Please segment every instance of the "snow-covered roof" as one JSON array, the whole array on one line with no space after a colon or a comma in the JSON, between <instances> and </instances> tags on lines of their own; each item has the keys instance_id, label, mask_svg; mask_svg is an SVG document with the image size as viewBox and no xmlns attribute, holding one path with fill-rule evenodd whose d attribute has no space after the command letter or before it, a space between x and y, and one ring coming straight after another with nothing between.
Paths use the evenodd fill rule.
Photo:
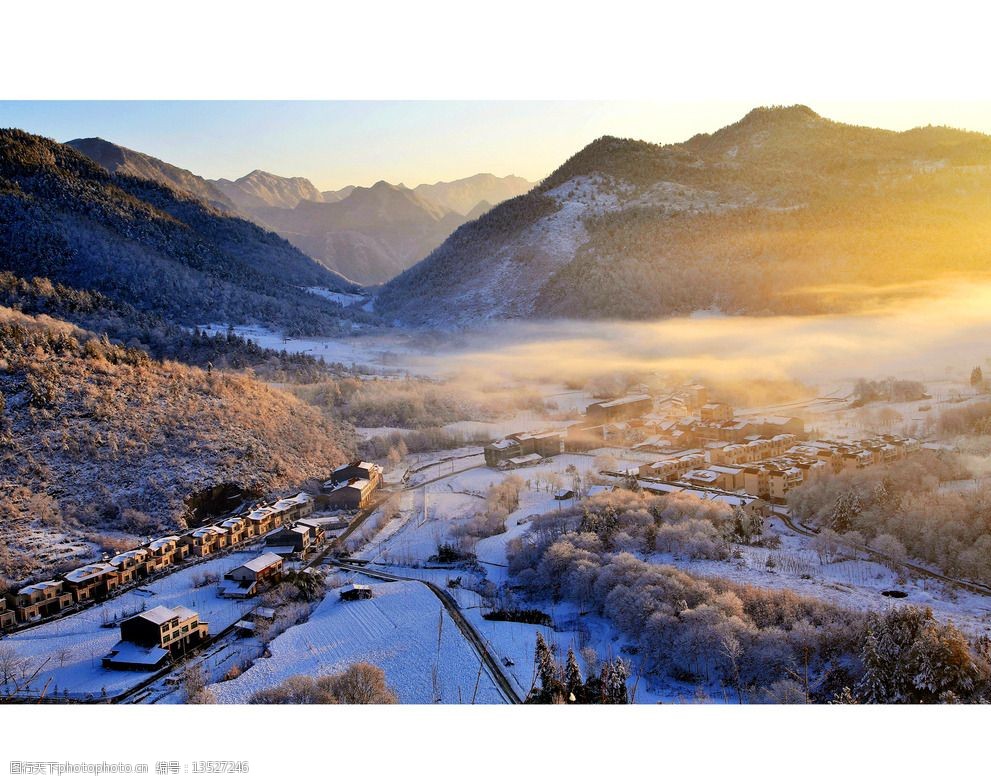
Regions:
<instances>
[{"instance_id":1,"label":"snow-covered roof","mask_svg":"<svg viewBox=\"0 0 991 782\"><path fill-rule=\"evenodd\" d=\"M265 546L265 551L278 555L290 555L294 553L294 547L290 545L288 546Z\"/></svg>"},{"instance_id":2,"label":"snow-covered roof","mask_svg":"<svg viewBox=\"0 0 991 782\"><path fill-rule=\"evenodd\" d=\"M514 465L521 465L534 464L542 461L543 457L538 454L529 454L525 456L513 457L507 460Z\"/></svg>"},{"instance_id":3,"label":"snow-covered roof","mask_svg":"<svg viewBox=\"0 0 991 782\"><path fill-rule=\"evenodd\" d=\"M159 625L177 619L183 620L193 618L197 616L196 612L181 606L173 608L168 608L164 606L157 606L157 607L147 610L137 615L138 616Z\"/></svg>"},{"instance_id":4,"label":"snow-covered roof","mask_svg":"<svg viewBox=\"0 0 991 782\"><path fill-rule=\"evenodd\" d=\"M148 552L143 549L135 549L118 554L109 560L110 564L118 567L132 560L145 558Z\"/></svg>"},{"instance_id":5,"label":"snow-covered roof","mask_svg":"<svg viewBox=\"0 0 991 782\"><path fill-rule=\"evenodd\" d=\"M39 592L51 587L61 587L61 581L52 581L45 581L23 587L19 590L17 594L22 595L27 595L35 592Z\"/></svg>"},{"instance_id":6,"label":"snow-covered roof","mask_svg":"<svg viewBox=\"0 0 991 782\"><path fill-rule=\"evenodd\" d=\"M115 566L109 563L95 563L80 567L64 575L63 580L73 583L79 583L103 576L103 575L117 571Z\"/></svg>"},{"instance_id":7,"label":"snow-covered roof","mask_svg":"<svg viewBox=\"0 0 991 782\"><path fill-rule=\"evenodd\" d=\"M232 529L245 523L244 520L238 517L231 517L233 518L226 519L219 523L219 526L225 529Z\"/></svg>"},{"instance_id":8,"label":"snow-covered roof","mask_svg":"<svg viewBox=\"0 0 991 782\"><path fill-rule=\"evenodd\" d=\"M180 539L176 536L166 536L152 541L145 547L152 551L157 551L165 547L170 543L177 543Z\"/></svg>"},{"instance_id":9,"label":"snow-covered roof","mask_svg":"<svg viewBox=\"0 0 991 782\"><path fill-rule=\"evenodd\" d=\"M356 583L345 586L342 590L341 589L342 593L356 591L371 591L371 585L359 584Z\"/></svg>"},{"instance_id":10,"label":"snow-covered roof","mask_svg":"<svg viewBox=\"0 0 991 782\"><path fill-rule=\"evenodd\" d=\"M650 401L651 397L646 394L635 394L592 404L601 408L609 408L641 401Z\"/></svg>"},{"instance_id":11,"label":"snow-covered roof","mask_svg":"<svg viewBox=\"0 0 991 782\"><path fill-rule=\"evenodd\" d=\"M514 439L510 439L506 438L492 443L490 447L502 450L516 445L519 443Z\"/></svg>"},{"instance_id":12,"label":"snow-covered roof","mask_svg":"<svg viewBox=\"0 0 991 782\"><path fill-rule=\"evenodd\" d=\"M160 646L146 647L122 640L116 644L104 658L119 664L141 665L156 666L168 655L168 651Z\"/></svg>"},{"instance_id":13,"label":"snow-covered roof","mask_svg":"<svg viewBox=\"0 0 991 782\"><path fill-rule=\"evenodd\" d=\"M259 521L263 520L274 513L276 509L269 507L263 507L253 511L249 514L248 518L255 521Z\"/></svg>"},{"instance_id":14,"label":"snow-covered roof","mask_svg":"<svg viewBox=\"0 0 991 782\"><path fill-rule=\"evenodd\" d=\"M257 573L278 563L282 562L282 558L276 554L271 552L267 552L239 566Z\"/></svg>"},{"instance_id":15,"label":"snow-covered roof","mask_svg":"<svg viewBox=\"0 0 991 782\"><path fill-rule=\"evenodd\" d=\"M258 618L273 619L275 615L275 609L270 607L257 606L251 613Z\"/></svg>"}]
</instances>

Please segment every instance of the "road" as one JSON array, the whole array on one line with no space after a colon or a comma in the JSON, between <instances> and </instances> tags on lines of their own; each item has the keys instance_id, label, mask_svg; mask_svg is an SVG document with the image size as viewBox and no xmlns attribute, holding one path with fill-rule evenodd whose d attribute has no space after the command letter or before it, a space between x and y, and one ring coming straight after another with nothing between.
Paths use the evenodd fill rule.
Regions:
<instances>
[{"instance_id":1,"label":"road","mask_svg":"<svg viewBox=\"0 0 991 782\"><path fill-rule=\"evenodd\" d=\"M512 704L520 704L522 701L511 682L488 649L485 641L463 613L460 607L450 594L430 581L392 574L361 566L338 562L337 566L344 570L363 574L376 579L393 582L398 581L415 581L426 585L438 598L468 642L473 646L486 668L493 682L499 687L507 701Z\"/></svg>"},{"instance_id":2,"label":"road","mask_svg":"<svg viewBox=\"0 0 991 782\"><path fill-rule=\"evenodd\" d=\"M963 589L982 596L991 596L991 587L981 584L951 577L945 575L920 565L895 559L879 552L869 547L843 542L842 546L867 554L875 559L895 566L917 575L936 580L957 588ZM772 513L790 530L800 535L813 538L819 533L804 527L792 519L783 506L773 506Z\"/></svg>"}]
</instances>

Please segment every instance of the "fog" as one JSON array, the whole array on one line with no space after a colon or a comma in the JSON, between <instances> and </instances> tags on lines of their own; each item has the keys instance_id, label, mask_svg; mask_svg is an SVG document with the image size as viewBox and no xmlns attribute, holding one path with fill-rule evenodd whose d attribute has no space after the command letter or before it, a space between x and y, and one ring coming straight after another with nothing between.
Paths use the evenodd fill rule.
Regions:
<instances>
[{"instance_id":1,"label":"fog","mask_svg":"<svg viewBox=\"0 0 991 782\"><path fill-rule=\"evenodd\" d=\"M883 305L877 300L851 315L748 317L707 313L652 322L582 322L568 321L504 323L462 335L432 356L421 356L414 361L421 371L469 379L478 384L561 381L577 382L612 373L655 374L696 378L705 382L794 381L817 386L826 394L829 385L858 377L897 376L927 381L964 376L991 353L991 283L970 283L955 280L922 290L917 286L906 286L901 296L887 290ZM849 296L863 298L863 291L850 289ZM830 296L845 295L843 290L832 288Z\"/></svg>"}]
</instances>

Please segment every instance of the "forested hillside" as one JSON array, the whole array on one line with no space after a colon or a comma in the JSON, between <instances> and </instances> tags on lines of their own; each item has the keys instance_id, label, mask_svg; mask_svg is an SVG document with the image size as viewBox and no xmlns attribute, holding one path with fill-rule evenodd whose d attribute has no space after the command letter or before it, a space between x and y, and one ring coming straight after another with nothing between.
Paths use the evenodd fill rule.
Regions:
<instances>
[{"instance_id":1,"label":"forested hillside","mask_svg":"<svg viewBox=\"0 0 991 782\"><path fill-rule=\"evenodd\" d=\"M0 267L25 278L40 277L78 289L90 290L185 326L203 323L262 323L293 333L331 333L352 320L366 320L368 316L304 292L301 288L315 286L342 291L354 291L353 285L296 250L285 241L247 221L229 216L170 186L122 174L114 175L68 146L15 130L0 130Z\"/></svg>"},{"instance_id":2,"label":"forested hillside","mask_svg":"<svg viewBox=\"0 0 991 782\"><path fill-rule=\"evenodd\" d=\"M309 479L324 478L331 468L353 452L351 428L336 426L310 405L242 374L199 370L173 361L157 362L140 350L117 346L62 321L0 308L0 551L4 551L0 569L6 578L17 578L37 568L39 555L57 558L64 540L99 540L105 536L143 535L175 528L187 518L191 495L229 483L249 495L294 489Z\"/></svg>"},{"instance_id":3,"label":"forested hillside","mask_svg":"<svg viewBox=\"0 0 991 782\"><path fill-rule=\"evenodd\" d=\"M375 306L385 315L403 322L442 326L505 317L652 318L714 307L729 313L815 313L849 305L820 289L827 286L881 286L963 274L984 276L991 267L991 136L931 126L901 133L834 123L801 106L755 110L738 122L719 131L667 146L605 136L579 151L529 194L503 203L462 228L431 255L384 288Z\"/></svg>"}]
</instances>

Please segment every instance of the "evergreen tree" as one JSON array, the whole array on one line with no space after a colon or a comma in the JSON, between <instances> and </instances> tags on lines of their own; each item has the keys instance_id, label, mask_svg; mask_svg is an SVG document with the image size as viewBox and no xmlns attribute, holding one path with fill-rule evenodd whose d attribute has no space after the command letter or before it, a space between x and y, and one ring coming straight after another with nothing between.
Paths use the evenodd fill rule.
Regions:
<instances>
[{"instance_id":1,"label":"evergreen tree","mask_svg":"<svg viewBox=\"0 0 991 782\"><path fill-rule=\"evenodd\" d=\"M579 703L583 702L583 694L584 689L583 684L582 675L575 655L573 649L569 648L565 669L565 683L567 690L569 702L575 702Z\"/></svg>"},{"instance_id":2,"label":"evergreen tree","mask_svg":"<svg viewBox=\"0 0 991 782\"><path fill-rule=\"evenodd\" d=\"M972 386L980 386L983 382L983 372L980 366L975 366L971 373L970 378L970 382Z\"/></svg>"}]
</instances>

